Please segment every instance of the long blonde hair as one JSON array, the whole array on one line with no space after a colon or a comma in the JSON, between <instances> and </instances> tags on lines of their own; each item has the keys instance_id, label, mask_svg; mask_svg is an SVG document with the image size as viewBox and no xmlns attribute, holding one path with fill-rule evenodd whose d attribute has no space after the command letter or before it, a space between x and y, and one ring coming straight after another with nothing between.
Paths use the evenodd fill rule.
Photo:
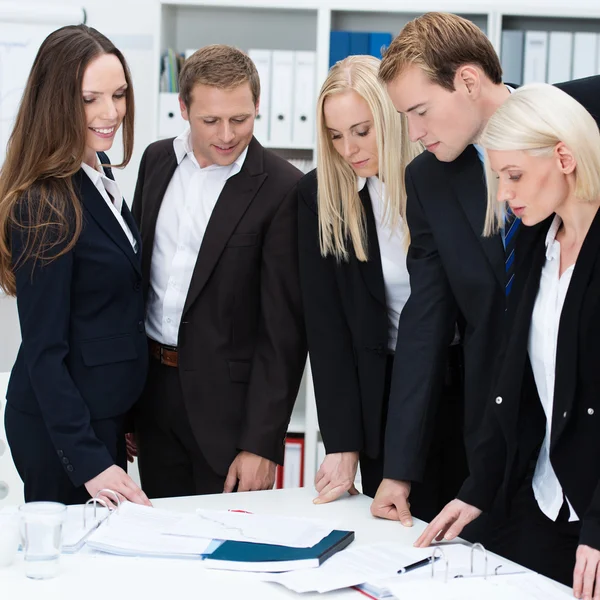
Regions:
<instances>
[{"instance_id":1,"label":"long blonde hair","mask_svg":"<svg viewBox=\"0 0 600 600\"><path fill-rule=\"evenodd\" d=\"M498 180L491 168L487 150L507 151L523 151L534 156L551 156L557 144L562 141L574 155L576 161L575 180L575 196L584 201L596 201L600 196L600 133L595 120L579 102L555 86L547 84L529 84L518 89L500 106L488 122L481 135L480 142L485 152L485 167L488 195L487 211L483 235L489 236L499 231L503 224L506 211L506 203L497 201Z\"/></svg>"},{"instance_id":2,"label":"long blonde hair","mask_svg":"<svg viewBox=\"0 0 600 600\"><path fill-rule=\"evenodd\" d=\"M320 91L317 106L317 121L318 155L317 161L319 232L322 256L333 255L339 260L348 260L347 241L351 241L356 257L361 261L367 261L368 255L365 215L358 191L356 174L335 149L325 123L324 110L325 100L332 95L353 90L366 101L372 114L379 156L379 179L385 183L384 212L384 221L392 227L398 226L400 216L407 240L409 239L405 221L406 195L404 176L405 167L420 151L420 147L409 141L404 119L397 112L378 78L379 60L371 56L349 56L332 67Z\"/></svg>"}]
</instances>

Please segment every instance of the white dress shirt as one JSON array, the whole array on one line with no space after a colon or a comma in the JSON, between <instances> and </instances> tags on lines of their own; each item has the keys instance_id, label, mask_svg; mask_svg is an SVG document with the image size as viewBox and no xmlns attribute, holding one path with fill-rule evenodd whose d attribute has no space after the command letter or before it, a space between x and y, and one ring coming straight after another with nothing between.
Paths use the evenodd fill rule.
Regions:
<instances>
[{"instance_id":1,"label":"white dress shirt","mask_svg":"<svg viewBox=\"0 0 600 600\"><path fill-rule=\"evenodd\" d=\"M82 163L82 168L100 193L126 235L129 242L136 253L137 251L137 242L129 227L121 214L123 203L123 198L117 183L113 180L106 176L97 155L96 154L97 161L95 170L86 163Z\"/></svg>"},{"instance_id":2,"label":"white dress shirt","mask_svg":"<svg viewBox=\"0 0 600 600\"><path fill-rule=\"evenodd\" d=\"M410 284L406 261L405 235L403 231L401 216L395 230L388 223L384 223L384 203L383 199L385 192L384 184L375 176L367 178L358 178L358 188L360 192L367 183L376 225L384 282L388 315L388 348L395 352L400 314L410 294Z\"/></svg>"},{"instance_id":3,"label":"white dress shirt","mask_svg":"<svg viewBox=\"0 0 600 600\"><path fill-rule=\"evenodd\" d=\"M563 491L550 460L550 451L551 429L554 399L557 341L560 317L575 265L570 265L560 277L560 244L555 237L563 221L556 214L546 238L546 260L541 273L540 284L534 307L529 335L528 350L534 377L539 396L546 418L546 434L538 458L533 479L533 491L541 511L551 520L556 521L563 502ZM570 514L569 521L578 521L579 518L567 498Z\"/></svg>"},{"instance_id":4,"label":"white dress shirt","mask_svg":"<svg viewBox=\"0 0 600 600\"><path fill-rule=\"evenodd\" d=\"M233 164L226 166L211 165L204 168L200 167L194 155L190 138L190 130L188 129L173 141L178 165L166 190L157 219L151 262L150 283L146 319L146 329L149 337L163 344L176 346L182 313L200 248L211 214L228 179L240 172L247 154L247 147Z\"/></svg>"}]
</instances>

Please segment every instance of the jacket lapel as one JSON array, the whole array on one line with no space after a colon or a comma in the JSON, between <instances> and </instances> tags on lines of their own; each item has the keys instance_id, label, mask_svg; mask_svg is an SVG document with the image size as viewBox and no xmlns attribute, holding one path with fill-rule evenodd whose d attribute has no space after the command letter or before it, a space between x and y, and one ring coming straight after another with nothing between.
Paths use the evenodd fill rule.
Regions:
<instances>
[{"instance_id":1,"label":"jacket lapel","mask_svg":"<svg viewBox=\"0 0 600 600\"><path fill-rule=\"evenodd\" d=\"M570 417L576 390L577 378L579 319L580 310L600 251L600 209L596 214L580 250L571 279L561 314L559 325L555 373L554 403L553 408L551 442L551 450L561 435L569 419L564 417L565 413Z\"/></svg>"},{"instance_id":2,"label":"jacket lapel","mask_svg":"<svg viewBox=\"0 0 600 600\"><path fill-rule=\"evenodd\" d=\"M372 295L383 305L387 307L386 300L380 250L375 219L367 183L365 184L359 195L363 205L365 213L368 245L368 260L365 262L357 261L361 273L367 287Z\"/></svg>"},{"instance_id":3,"label":"jacket lapel","mask_svg":"<svg viewBox=\"0 0 600 600\"><path fill-rule=\"evenodd\" d=\"M543 227L527 233L531 239L530 250L522 265L522 269L515 274L515 284L511 292L510 296L513 301L506 317L509 321L509 338L504 346L503 359L499 362L503 365L498 378L499 389L506 400L517 404L521 403L522 384L525 366L527 362L528 344L532 313L538 293L541 272L545 259L545 247L544 243L547 227ZM515 422L519 414L518 410L499 410L507 439L514 439L516 433Z\"/></svg>"},{"instance_id":4,"label":"jacket lapel","mask_svg":"<svg viewBox=\"0 0 600 600\"><path fill-rule=\"evenodd\" d=\"M240 172L227 181L214 208L205 232L195 266L183 311L184 316L201 292L217 263L229 239L260 188L267 177L263 167L263 150L259 143L253 138L250 144L244 164Z\"/></svg>"},{"instance_id":5,"label":"jacket lapel","mask_svg":"<svg viewBox=\"0 0 600 600\"><path fill-rule=\"evenodd\" d=\"M142 266L143 280L147 286L150 280L150 273L155 231L158 216L165 193L177 167L177 160L172 143L163 155L159 156L150 167L152 171L145 174L144 188L150 190L144 198L147 208L143 212L140 227L143 251L142 256Z\"/></svg>"},{"instance_id":6,"label":"jacket lapel","mask_svg":"<svg viewBox=\"0 0 600 600\"><path fill-rule=\"evenodd\" d=\"M97 223L126 255L132 264L136 271L140 272L140 263L138 257L134 252L132 247L125 233L98 190L81 168L73 177L75 188L79 193L82 202Z\"/></svg>"},{"instance_id":7,"label":"jacket lapel","mask_svg":"<svg viewBox=\"0 0 600 600\"><path fill-rule=\"evenodd\" d=\"M490 237L484 237L483 232L487 205L486 201L487 193L485 178L481 162L474 147L470 144L461 156L447 166L452 168L452 179L454 191L463 210L470 224L486 255L501 288L504 293L506 279L505 274L505 256L501 236L497 234Z\"/></svg>"}]
</instances>

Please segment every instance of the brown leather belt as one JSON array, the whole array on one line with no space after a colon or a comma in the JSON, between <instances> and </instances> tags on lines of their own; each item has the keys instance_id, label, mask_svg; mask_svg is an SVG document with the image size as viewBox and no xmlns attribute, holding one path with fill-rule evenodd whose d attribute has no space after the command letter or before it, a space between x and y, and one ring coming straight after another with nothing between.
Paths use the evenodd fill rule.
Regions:
<instances>
[{"instance_id":1,"label":"brown leather belt","mask_svg":"<svg viewBox=\"0 0 600 600\"><path fill-rule=\"evenodd\" d=\"M163 345L149 338L149 345L150 355L164 365L171 367L178 367L178 352L176 347Z\"/></svg>"}]
</instances>

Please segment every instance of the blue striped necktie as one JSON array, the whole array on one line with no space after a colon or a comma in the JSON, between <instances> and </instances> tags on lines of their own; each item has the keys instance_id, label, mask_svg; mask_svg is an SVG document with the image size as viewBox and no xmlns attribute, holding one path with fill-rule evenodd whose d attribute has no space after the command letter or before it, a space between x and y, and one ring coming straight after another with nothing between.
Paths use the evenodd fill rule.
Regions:
<instances>
[{"instance_id":1,"label":"blue striped necktie","mask_svg":"<svg viewBox=\"0 0 600 600\"><path fill-rule=\"evenodd\" d=\"M506 275L505 292L507 298L510 293L514 278L514 260L515 244L519 227L521 223L521 220L515 217L513 213L508 208L504 223L504 234L503 238L505 251L505 271Z\"/></svg>"}]
</instances>

